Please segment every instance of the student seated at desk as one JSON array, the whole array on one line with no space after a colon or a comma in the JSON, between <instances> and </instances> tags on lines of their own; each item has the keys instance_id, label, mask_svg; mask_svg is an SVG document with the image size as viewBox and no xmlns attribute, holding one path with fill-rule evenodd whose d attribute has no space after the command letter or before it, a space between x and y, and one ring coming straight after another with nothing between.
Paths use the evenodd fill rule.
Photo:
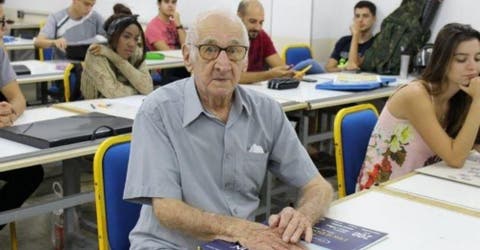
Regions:
<instances>
[{"instance_id":1,"label":"student seated at desk","mask_svg":"<svg viewBox=\"0 0 480 250\"><path fill-rule=\"evenodd\" d=\"M158 10L158 15L153 18L147 25L145 32L147 46L150 51L160 51L181 49L181 47L185 42L185 35L186 37L185 29L182 24L180 19L180 15L177 11L177 0L157 0ZM183 67L167 69L161 70L161 81L159 84L163 85L176 80L190 76L189 72Z\"/></svg>"},{"instance_id":2,"label":"student seated at desk","mask_svg":"<svg viewBox=\"0 0 480 250\"><path fill-rule=\"evenodd\" d=\"M24 202L37 188L43 179L43 170L41 166L32 166L34 167L23 168L4 172L0 172L0 181L7 182L0 186L0 212L20 207ZM7 55L3 47L0 47L0 128L12 125L15 120L22 114L26 107L26 102L17 82L16 77ZM3 10L4 0L0 0L0 36L1 38L6 30L5 23L4 8ZM5 226L6 225L0 225L0 230Z\"/></svg>"},{"instance_id":3,"label":"student seated at desk","mask_svg":"<svg viewBox=\"0 0 480 250\"><path fill-rule=\"evenodd\" d=\"M358 189L364 189L376 184L401 176L423 166L431 164L441 159L451 166L457 168L462 167L474 144L478 144L478 133L480 122L480 33L468 25L453 23L444 26L439 32L434 44L432 53L429 63L420 79L403 86L391 96L380 115L371 137L364 162L358 178Z\"/></svg>"},{"instance_id":4,"label":"student seated at desk","mask_svg":"<svg viewBox=\"0 0 480 250\"><path fill-rule=\"evenodd\" d=\"M373 33L373 27L376 21L376 7L371 1L359 1L354 7L354 13L353 24L350 26L351 36L345 36L338 40L332 53L326 65L326 70L329 72L338 72L344 70L357 70L363 62L363 55L367 49L369 49L372 45L374 40Z\"/></svg>"},{"instance_id":5,"label":"student seated at desk","mask_svg":"<svg viewBox=\"0 0 480 250\"><path fill-rule=\"evenodd\" d=\"M95 44L91 45L85 59L85 64L81 80L81 90L85 99L92 99L104 97L109 98L113 98L139 94L145 95L150 93L153 89L152 79L145 63L145 40L143 31L141 26L137 19L138 15L125 14L129 8L117 8L113 10L118 12L105 21L104 27L107 31L108 45L103 45Z\"/></svg>"},{"instance_id":6,"label":"student seated at desk","mask_svg":"<svg viewBox=\"0 0 480 250\"><path fill-rule=\"evenodd\" d=\"M248 64L247 71L242 73L240 80L240 83L250 83L268 80L273 78L282 77L293 77L299 79L303 78L304 73L297 72L290 67L294 65L286 65L278 54L269 35L263 30L264 14L264 10L262 4L257 0L242 0L239 4L237 11L237 15L239 16L247 29L250 42L248 57ZM305 65L312 65L312 69L315 69L323 71L323 69L317 62L310 58L307 62L299 62Z\"/></svg>"},{"instance_id":7,"label":"student seated at desk","mask_svg":"<svg viewBox=\"0 0 480 250\"><path fill-rule=\"evenodd\" d=\"M72 0L72 4L67 8L53 14L49 15L45 24L34 41L35 46L39 48L55 48L53 57L56 59L65 59L66 57L65 51L68 43L84 41L85 40L94 39L98 35L103 35L106 33L102 27L103 23L103 19L101 15L92 9L96 2L96 0Z\"/></svg>"}]
</instances>

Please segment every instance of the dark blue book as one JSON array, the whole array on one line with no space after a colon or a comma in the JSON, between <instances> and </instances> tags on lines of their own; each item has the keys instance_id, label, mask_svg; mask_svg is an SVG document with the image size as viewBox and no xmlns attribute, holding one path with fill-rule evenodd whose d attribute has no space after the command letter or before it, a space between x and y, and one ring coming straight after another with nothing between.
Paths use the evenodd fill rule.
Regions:
<instances>
[{"instance_id":1,"label":"dark blue book","mask_svg":"<svg viewBox=\"0 0 480 250\"><path fill-rule=\"evenodd\" d=\"M373 245L386 238L387 233L382 232L344 222L328 218L324 218L313 227L313 238L311 244L305 244L309 249L314 250L326 249L335 250L358 250L365 249L372 245ZM216 240L200 246L202 250L240 250L247 249L237 244L220 240Z\"/></svg>"}]
</instances>

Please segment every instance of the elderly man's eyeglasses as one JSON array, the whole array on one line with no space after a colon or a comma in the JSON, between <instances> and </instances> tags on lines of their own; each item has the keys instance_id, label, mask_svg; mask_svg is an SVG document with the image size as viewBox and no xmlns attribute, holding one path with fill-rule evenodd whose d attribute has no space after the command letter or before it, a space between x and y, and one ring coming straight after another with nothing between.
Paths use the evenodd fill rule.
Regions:
<instances>
[{"instance_id":1,"label":"elderly man's eyeglasses","mask_svg":"<svg viewBox=\"0 0 480 250\"><path fill-rule=\"evenodd\" d=\"M237 45L233 45L223 48L216 45L210 44L203 44L201 45L194 45L198 48L201 59L202 58L205 60L212 60L216 59L219 55L221 51L225 51L227 56L229 60L234 61L239 61L245 58L248 48L247 46Z\"/></svg>"},{"instance_id":2,"label":"elderly man's eyeglasses","mask_svg":"<svg viewBox=\"0 0 480 250\"><path fill-rule=\"evenodd\" d=\"M11 25L15 22L12 20L6 19L6 17L4 16L0 19L0 23L1 27L5 27L7 23L8 24Z\"/></svg>"}]
</instances>

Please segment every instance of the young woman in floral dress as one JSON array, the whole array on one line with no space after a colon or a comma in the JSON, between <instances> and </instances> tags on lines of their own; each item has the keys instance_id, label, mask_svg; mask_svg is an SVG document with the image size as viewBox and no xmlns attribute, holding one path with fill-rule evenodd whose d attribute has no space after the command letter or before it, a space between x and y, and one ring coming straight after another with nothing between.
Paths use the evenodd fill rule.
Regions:
<instances>
[{"instance_id":1,"label":"young woman in floral dress","mask_svg":"<svg viewBox=\"0 0 480 250\"><path fill-rule=\"evenodd\" d=\"M381 113L371 136L364 163L360 171L357 183L357 189L365 189L371 186L403 175L423 166L428 165L443 159L450 167L461 168L475 144L480 123L480 33L468 25L453 23L444 26L440 31L435 41L430 61L421 77L417 80L399 88L390 98Z\"/></svg>"}]
</instances>

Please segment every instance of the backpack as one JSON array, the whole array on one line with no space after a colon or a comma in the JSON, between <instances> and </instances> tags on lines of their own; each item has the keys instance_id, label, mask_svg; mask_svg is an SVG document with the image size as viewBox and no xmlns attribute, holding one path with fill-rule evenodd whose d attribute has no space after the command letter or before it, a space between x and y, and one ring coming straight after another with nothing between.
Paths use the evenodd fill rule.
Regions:
<instances>
[{"instance_id":1,"label":"backpack","mask_svg":"<svg viewBox=\"0 0 480 250\"><path fill-rule=\"evenodd\" d=\"M379 74L399 74L400 68L400 58L401 54L407 54L411 55L411 60L430 38L430 31L429 27L435 13L438 8L439 0L403 0L400 6L382 21L381 27L381 31L375 35L373 45L364 53L364 60L361 67L364 71L375 72Z\"/></svg>"}]
</instances>

